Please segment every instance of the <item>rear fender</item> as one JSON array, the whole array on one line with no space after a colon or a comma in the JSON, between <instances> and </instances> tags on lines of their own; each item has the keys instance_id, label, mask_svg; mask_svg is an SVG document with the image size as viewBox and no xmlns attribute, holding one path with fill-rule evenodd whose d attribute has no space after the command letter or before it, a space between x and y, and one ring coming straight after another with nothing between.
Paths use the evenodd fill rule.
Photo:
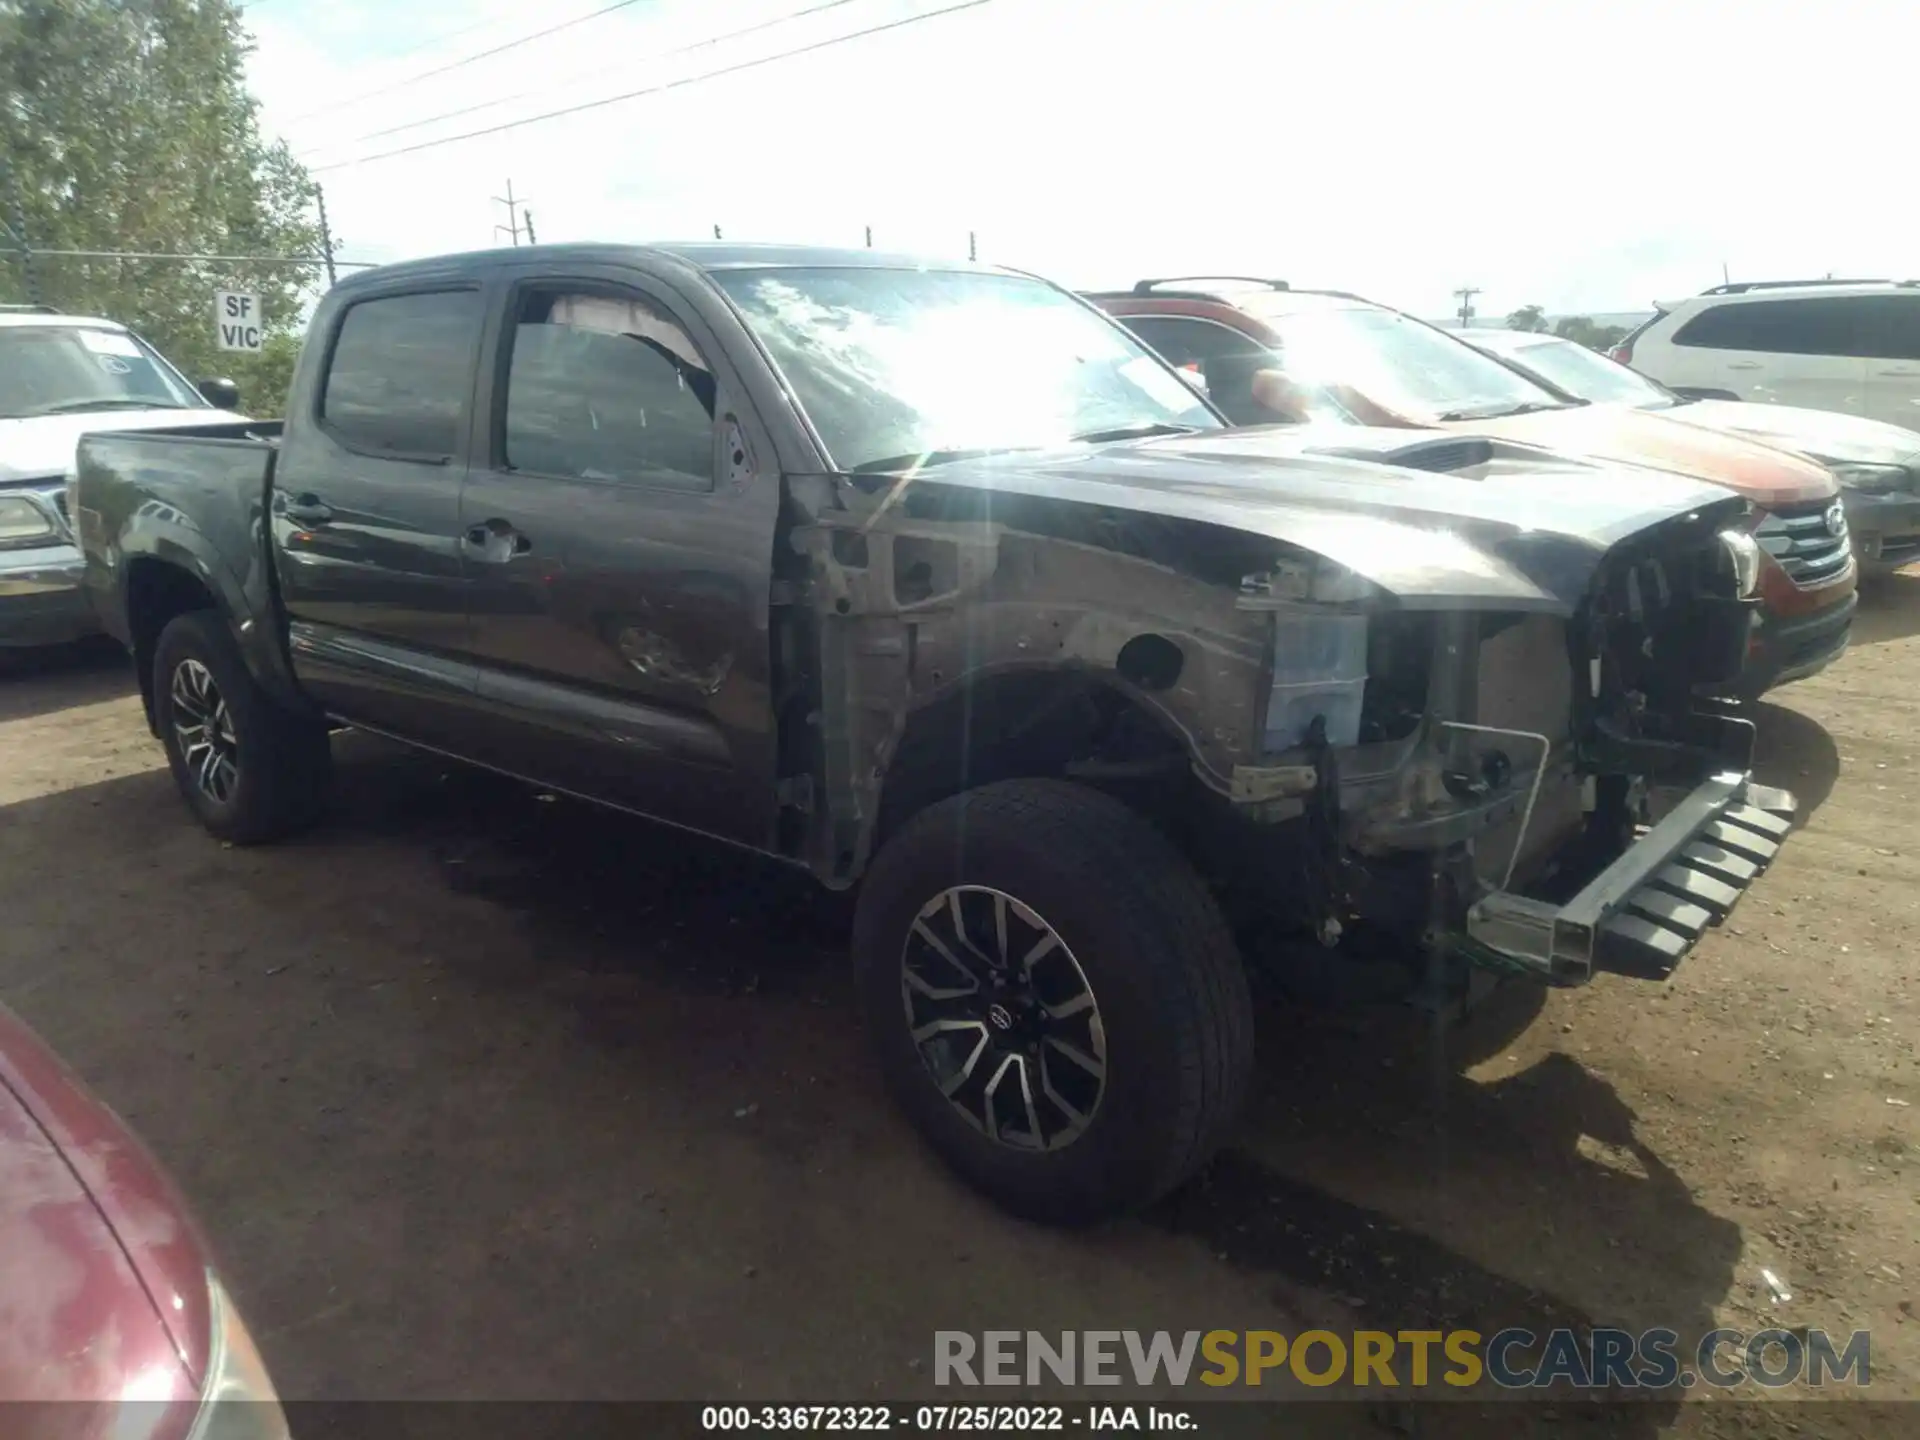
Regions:
<instances>
[{"instance_id":1,"label":"rear fender","mask_svg":"<svg viewBox=\"0 0 1920 1440\"><path fill-rule=\"evenodd\" d=\"M207 596L226 623L254 679L284 706L307 708L295 682L276 625L268 618L277 614L275 595L263 565L252 567L262 575L258 585L251 587L235 574L206 536L181 513L151 500L131 518L120 539L115 560L117 610L128 617L128 642L140 664L140 684L150 726L154 722L151 676L147 671L151 644L166 621L190 606L176 605L153 623L143 624L137 592L148 567L163 567L189 579Z\"/></svg>"}]
</instances>

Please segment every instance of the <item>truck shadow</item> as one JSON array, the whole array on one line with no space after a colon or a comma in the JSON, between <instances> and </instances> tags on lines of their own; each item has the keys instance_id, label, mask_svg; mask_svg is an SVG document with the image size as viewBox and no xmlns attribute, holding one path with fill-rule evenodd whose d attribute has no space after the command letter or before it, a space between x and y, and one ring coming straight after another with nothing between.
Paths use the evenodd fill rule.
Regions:
<instances>
[{"instance_id":1,"label":"truck shadow","mask_svg":"<svg viewBox=\"0 0 1920 1440\"><path fill-rule=\"evenodd\" d=\"M1636 1135L1633 1112L1608 1082L1562 1054L1494 1082L1476 1082L1461 1072L1504 1048L1538 1016L1543 992L1529 985L1504 986L1436 1051L1427 1017L1399 1006L1305 1007L1269 994L1261 1003L1259 1092L1233 1149L1147 1217L1149 1227L1200 1242L1229 1265L1279 1286L1323 1292L1379 1328L1589 1328L1596 1323L1671 1327L1688 1340L1713 1327L1713 1306L1727 1294L1740 1244L1739 1228L1699 1208L1672 1169ZM856 1035L844 973L848 902L816 891L806 876L628 818L379 749L343 762L342 831L416 829L435 852L451 889L503 908L537 935L531 949L565 954L571 982L460 962L469 982L518 989L532 982L551 999L578 1009L581 1038L618 1051L645 1047L648 1000L623 983L638 976L696 996L747 995L826 1006L835 1034ZM1669 1406L1636 1402L1594 1434L1654 1435ZM1606 1308L1568 1299L1562 1281L1605 1273ZM830 1062L842 1085L856 1085L859 1061ZM747 1091L779 1088L765 1076L743 1080Z\"/></svg>"},{"instance_id":2,"label":"truck shadow","mask_svg":"<svg viewBox=\"0 0 1920 1440\"><path fill-rule=\"evenodd\" d=\"M126 654L115 642L101 638L61 647L15 651L0 650L0 722L28 719L133 693L137 685Z\"/></svg>"},{"instance_id":3,"label":"truck shadow","mask_svg":"<svg viewBox=\"0 0 1920 1440\"><path fill-rule=\"evenodd\" d=\"M1751 715L1757 730L1753 773L1760 782L1792 791L1800 802L1797 823L1804 824L1828 799L1839 774L1840 759L1834 739L1820 723L1786 704L1765 700L1754 706Z\"/></svg>"},{"instance_id":4,"label":"truck shadow","mask_svg":"<svg viewBox=\"0 0 1920 1440\"><path fill-rule=\"evenodd\" d=\"M917 1222L883 1221L888 1204L844 1193L849 1170L934 1226L979 1226L977 1265L1086 1264L1166 1235L1207 1248L1300 1316L1299 1290L1384 1328L1622 1323L1697 1332L1728 1287L1739 1232L1698 1208L1606 1081L1559 1054L1491 1083L1466 1078L1457 1052L1435 1058L1418 1014L1324 1015L1269 1003L1261 1013L1259 1094L1231 1151L1138 1224L1090 1237L1035 1237L963 1196L924 1158L871 1081L844 979L845 903L776 865L358 736L338 739L339 795L328 825L304 840L262 850L223 851L197 832L157 772L8 806L16 865L0 885L11 918L0 960L5 993L150 1137L234 1257L262 1334L299 1333L270 1358L300 1393L358 1394L371 1358L456 1296L473 1314L572 1313L583 1295L639 1323L653 1303L560 1226L525 1219L577 1210L623 1217L649 1185L737 1248L793 1209L802 1235L828 1246L825 1215L870 1234L835 1263L866 1260L903 1284ZM612 1387L628 1362L615 1342L575 1356L581 1382ZM338 1321L314 1319L315 1277L333 1275L363 1309ZM1667 1405L1633 1405L1596 1435L1651 1436ZM718 1124L756 1159L707 1163ZM496 1230L510 1221L528 1257L503 1270ZM815 1298L818 1314L854 1313L859 1297L830 1287ZM431 1358L485 1393L473 1356ZM315 1220L316 1195L334 1195L351 1225ZM781 1197L737 1186L741 1173L779 1181ZM384 1304L398 1317L386 1330L367 1316ZM436 1237L424 1254L400 1242L410 1234ZM113 943L137 922L140 947Z\"/></svg>"},{"instance_id":5,"label":"truck shadow","mask_svg":"<svg viewBox=\"0 0 1920 1440\"><path fill-rule=\"evenodd\" d=\"M1263 1014L1259 1094L1236 1146L1150 1214L1152 1223L1198 1239L1230 1266L1277 1283L1330 1294L1357 1313L1361 1325L1386 1331L1473 1329L1486 1338L1503 1329L1589 1331L1595 1324L1679 1331L1684 1361L1733 1284L1740 1229L1696 1204L1683 1181L1636 1132L1634 1112L1607 1080L1558 1052L1505 1078L1477 1083L1407 1018L1384 1026L1320 1023L1308 1016ZM1680 1395L1647 1393L1615 1406L1581 1406L1589 1435L1653 1436L1672 1419ZM1526 1433L1539 1419L1536 1406L1497 1422L1498 1433Z\"/></svg>"}]
</instances>

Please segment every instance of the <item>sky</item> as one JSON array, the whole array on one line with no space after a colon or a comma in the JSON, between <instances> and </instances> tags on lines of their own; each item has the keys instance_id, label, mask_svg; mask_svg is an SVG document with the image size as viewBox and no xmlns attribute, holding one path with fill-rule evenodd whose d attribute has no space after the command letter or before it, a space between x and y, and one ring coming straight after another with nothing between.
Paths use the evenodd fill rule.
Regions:
<instances>
[{"instance_id":1,"label":"sky","mask_svg":"<svg viewBox=\"0 0 1920 1440\"><path fill-rule=\"evenodd\" d=\"M838 0L781 0L250 0L243 18L257 41L249 72L266 132L285 138L322 184L342 257L382 261L504 243L506 185L525 198L540 241L726 239L862 245L963 256L973 231L981 259L1032 270L1077 287L1123 285L1145 274L1255 274L1355 292L1427 316L1450 314L1466 284L1483 320L1535 303L1551 314L1635 311L1731 278L1920 274L1912 49L1920 25L1911 0L1829 0L1818 6L1708 0L993 0L934 16L959 0ZM582 112L381 159L381 153L578 105ZM930 17L769 63L750 62L917 15Z\"/></svg>"}]
</instances>

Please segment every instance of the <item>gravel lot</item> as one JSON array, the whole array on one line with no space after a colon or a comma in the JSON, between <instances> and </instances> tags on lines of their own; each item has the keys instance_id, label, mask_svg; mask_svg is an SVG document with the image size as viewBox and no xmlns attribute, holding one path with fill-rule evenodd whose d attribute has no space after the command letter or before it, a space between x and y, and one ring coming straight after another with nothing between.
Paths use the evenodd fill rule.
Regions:
<instances>
[{"instance_id":1,"label":"gravel lot","mask_svg":"<svg viewBox=\"0 0 1920 1440\"><path fill-rule=\"evenodd\" d=\"M1261 1030L1263 1093L1233 1151L1151 1217L1093 1234L1060 1235L1008 1221L945 1178L877 1091L851 1016L839 907L787 873L357 736L339 738L340 795L323 829L273 850L228 850L202 835L176 798L117 655L65 657L0 677L0 996L43 1032L147 1138L204 1218L285 1395L299 1397L892 1399L928 1395L935 1328L1300 1328L1543 1321L1754 1330L1772 1323L1874 1331L1874 1392L1920 1400L1920 998L1911 957L1920 949L1920 579L1898 578L1870 595L1845 662L1761 709L1762 777L1801 793L1805 826L1739 912L1662 988L1609 979L1580 992L1501 994L1436 1063L1423 1024L1408 1012L1311 1012L1269 1003ZM1714 1401L1577 1417L1532 1406L1501 1421L1502 1434L1892 1433L1858 1406ZM1290 1432L1369 1433L1393 1417L1301 1404L1286 1414ZM1426 1422L1420 1434L1482 1433L1463 1413ZM1771 1301L1760 1268L1785 1278L1793 1300Z\"/></svg>"}]
</instances>

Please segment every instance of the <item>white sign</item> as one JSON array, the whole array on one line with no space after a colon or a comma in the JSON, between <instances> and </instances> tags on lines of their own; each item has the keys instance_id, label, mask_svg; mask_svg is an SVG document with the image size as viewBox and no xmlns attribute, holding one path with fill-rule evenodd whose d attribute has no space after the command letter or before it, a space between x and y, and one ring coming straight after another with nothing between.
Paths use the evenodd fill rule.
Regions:
<instances>
[{"instance_id":1,"label":"white sign","mask_svg":"<svg viewBox=\"0 0 1920 1440\"><path fill-rule=\"evenodd\" d=\"M244 293L216 291L215 300L216 329L219 349L231 351L258 352L263 349L264 340L262 311L258 296Z\"/></svg>"}]
</instances>

